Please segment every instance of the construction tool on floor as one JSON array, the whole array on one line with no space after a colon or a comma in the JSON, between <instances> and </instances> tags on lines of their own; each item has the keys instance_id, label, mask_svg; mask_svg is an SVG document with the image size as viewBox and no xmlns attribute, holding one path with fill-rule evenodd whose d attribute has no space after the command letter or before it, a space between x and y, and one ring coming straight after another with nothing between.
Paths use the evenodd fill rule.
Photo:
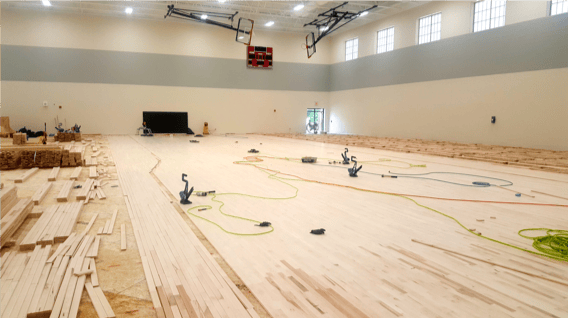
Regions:
<instances>
[{"instance_id":1,"label":"construction tool on floor","mask_svg":"<svg viewBox=\"0 0 568 318\"><path fill-rule=\"evenodd\" d=\"M386 175L382 174L381 177L385 178L383 177L392 178L397 178L397 176L391 175Z\"/></svg>"},{"instance_id":2,"label":"construction tool on floor","mask_svg":"<svg viewBox=\"0 0 568 318\"><path fill-rule=\"evenodd\" d=\"M64 130L66 129L62 128L62 123L59 123L57 127L54 128L58 131L58 132L63 133L66 131Z\"/></svg>"},{"instance_id":3,"label":"construction tool on floor","mask_svg":"<svg viewBox=\"0 0 568 318\"><path fill-rule=\"evenodd\" d=\"M209 135L209 131L208 122L205 122L204 125L203 131L203 135Z\"/></svg>"},{"instance_id":4,"label":"construction tool on floor","mask_svg":"<svg viewBox=\"0 0 568 318\"><path fill-rule=\"evenodd\" d=\"M71 130L75 133L80 133L80 130L81 126L77 125L76 123L72 128Z\"/></svg>"},{"instance_id":5,"label":"construction tool on floor","mask_svg":"<svg viewBox=\"0 0 568 318\"><path fill-rule=\"evenodd\" d=\"M270 226L272 224L269 222L265 221L259 224L255 224L255 226L266 227Z\"/></svg>"},{"instance_id":6,"label":"construction tool on floor","mask_svg":"<svg viewBox=\"0 0 568 318\"><path fill-rule=\"evenodd\" d=\"M82 188L82 185L77 185L73 187L75 189Z\"/></svg>"},{"instance_id":7,"label":"construction tool on floor","mask_svg":"<svg viewBox=\"0 0 568 318\"><path fill-rule=\"evenodd\" d=\"M142 131L142 135L140 136L153 136L152 130L151 129L146 127L146 122L143 122L142 126L137 129L137 133L138 135L141 129Z\"/></svg>"},{"instance_id":8,"label":"construction tool on floor","mask_svg":"<svg viewBox=\"0 0 568 318\"><path fill-rule=\"evenodd\" d=\"M208 193L206 192L196 192L195 195L198 196L203 196L203 197L207 196Z\"/></svg>"},{"instance_id":9,"label":"construction tool on floor","mask_svg":"<svg viewBox=\"0 0 568 318\"><path fill-rule=\"evenodd\" d=\"M351 161L354 162L354 166L353 167L348 169L349 175L351 177L358 177L357 172L361 170L362 166L357 167L357 161L355 156L351 156Z\"/></svg>"},{"instance_id":10,"label":"construction tool on floor","mask_svg":"<svg viewBox=\"0 0 568 318\"><path fill-rule=\"evenodd\" d=\"M259 150L257 150L253 148L254 149L251 149L247 152L250 153L259 153Z\"/></svg>"},{"instance_id":11,"label":"construction tool on floor","mask_svg":"<svg viewBox=\"0 0 568 318\"><path fill-rule=\"evenodd\" d=\"M313 163L317 162L317 157L303 157L301 158L302 162L303 163Z\"/></svg>"},{"instance_id":12,"label":"construction tool on floor","mask_svg":"<svg viewBox=\"0 0 568 318\"><path fill-rule=\"evenodd\" d=\"M350 164L348 154L347 156L348 151L348 148L345 148L345 151L342 155L343 158L343 162L342 163L346 165L346 164Z\"/></svg>"},{"instance_id":13,"label":"construction tool on floor","mask_svg":"<svg viewBox=\"0 0 568 318\"><path fill-rule=\"evenodd\" d=\"M199 141L197 140L191 140L188 142L193 143L199 143Z\"/></svg>"},{"instance_id":14,"label":"construction tool on floor","mask_svg":"<svg viewBox=\"0 0 568 318\"><path fill-rule=\"evenodd\" d=\"M309 233L319 235L325 234L325 229L321 228L322 229L317 229L311 230L311 232Z\"/></svg>"},{"instance_id":15,"label":"construction tool on floor","mask_svg":"<svg viewBox=\"0 0 568 318\"><path fill-rule=\"evenodd\" d=\"M188 192L188 181L184 178L188 176L184 173L182 175L182 181L185 182L185 189L179 193L180 195L180 203L183 204L190 204L193 202L189 201L189 198L192 193L194 188L192 187Z\"/></svg>"},{"instance_id":16,"label":"construction tool on floor","mask_svg":"<svg viewBox=\"0 0 568 318\"><path fill-rule=\"evenodd\" d=\"M200 134L196 134L196 135L193 136L195 137L202 137L204 136Z\"/></svg>"}]
</instances>

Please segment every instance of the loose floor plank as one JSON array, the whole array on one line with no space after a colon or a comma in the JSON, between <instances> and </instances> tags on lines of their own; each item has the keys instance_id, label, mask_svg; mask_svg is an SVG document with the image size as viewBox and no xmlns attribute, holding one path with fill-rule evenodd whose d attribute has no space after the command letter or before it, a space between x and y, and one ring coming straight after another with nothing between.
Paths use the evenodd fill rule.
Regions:
<instances>
[{"instance_id":1,"label":"loose floor plank","mask_svg":"<svg viewBox=\"0 0 568 318\"><path fill-rule=\"evenodd\" d=\"M73 180L69 180L71 181L66 181L59 193L57 197L57 201L60 202L67 202L69 198L74 182Z\"/></svg>"},{"instance_id":2,"label":"loose floor plank","mask_svg":"<svg viewBox=\"0 0 568 318\"><path fill-rule=\"evenodd\" d=\"M39 171L39 168L32 168L28 170L23 174L19 177L15 179L14 180L15 183L22 183L28 179L32 176Z\"/></svg>"},{"instance_id":3,"label":"loose floor plank","mask_svg":"<svg viewBox=\"0 0 568 318\"><path fill-rule=\"evenodd\" d=\"M48 193L53 184L53 182L46 182L36 191L32 197L32 201L33 201L35 205L39 205L43 200Z\"/></svg>"},{"instance_id":4,"label":"loose floor plank","mask_svg":"<svg viewBox=\"0 0 568 318\"><path fill-rule=\"evenodd\" d=\"M118 213L118 209L114 209L116 210L114 211L112 217L110 221L109 227L105 233L106 234L112 234L115 222L116 222L117 215Z\"/></svg>"},{"instance_id":5,"label":"loose floor plank","mask_svg":"<svg viewBox=\"0 0 568 318\"><path fill-rule=\"evenodd\" d=\"M90 167L89 168L89 177L90 179L94 179L98 178L98 174L97 171L96 166L92 166Z\"/></svg>"},{"instance_id":6,"label":"loose floor plank","mask_svg":"<svg viewBox=\"0 0 568 318\"><path fill-rule=\"evenodd\" d=\"M122 224L121 227L121 251L125 251L127 247L126 238L126 231L125 224Z\"/></svg>"},{"instance_id":7,"label":"loose floor plank","mask_svg":"<svg viewBox=\"0 0 568 318\"><path fill-rule=\"evenodd\" d=\"M70 180L77 180L82 171L82 167L76 167L73 171L70 177Z\"/></svg>"},{"instance_id":8,"label":"loose floor plank","mask_svg":"<svg viewBox=\"0 0 568 318\"><path fill-rule=\"evenodd\" d=\"M60 171L60 167L53 167L53 168L49 176L48 177L48 181L56 181L58 175Z\"/></svg>"}]
</instances>

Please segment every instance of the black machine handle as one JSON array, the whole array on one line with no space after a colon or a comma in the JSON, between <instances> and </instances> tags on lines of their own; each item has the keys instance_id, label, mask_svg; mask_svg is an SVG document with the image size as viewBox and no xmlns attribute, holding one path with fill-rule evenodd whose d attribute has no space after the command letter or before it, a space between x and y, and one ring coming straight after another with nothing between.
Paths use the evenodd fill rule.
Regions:
<instances>
[{"instance_id":1,"label":"black machine handle","mask_svg":"<svg viewBox=\"0 0 568 318\"><path fill-rule=\"evenodd\" d=\"M184 178L187 177L187 174L183 173L182 176L182 181L186 182L187 184L187 180Z\"/></svg>"}]
</instances>

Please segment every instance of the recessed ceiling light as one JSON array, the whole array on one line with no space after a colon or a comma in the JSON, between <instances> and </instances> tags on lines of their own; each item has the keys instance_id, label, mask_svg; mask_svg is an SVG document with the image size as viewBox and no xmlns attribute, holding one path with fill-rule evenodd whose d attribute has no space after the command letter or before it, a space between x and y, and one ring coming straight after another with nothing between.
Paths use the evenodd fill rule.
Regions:
<instances>
[{"instance_id":1,"label":"recessed ceiling light","mask_svg":"<svg viewBox=\"0 0 568 318\"><path fill-rule=\"evenodd\" d=\"M270 21L266 23L265 26L269 27L273 25L274 25L274 21Z\"/></svg>"},{"instance_id":2,"label":"recessed ceiling light","mask_svg":"<svg viewBox=\"0 0 568 318\"><path fill-rule=\"evenodd\" d=\"M128 7L125 9L125 13L128 14L132 14L133 10L133 9L132 7Z\"/></svg>"},{"instance_id":3,"label":"recessed ceiling light","mask_svg":"<svg viewBox=\"0 0 568 318\"><path fill-rule=\"evenodd\" d=\"M304 5L302 4L300 4L294 7L295 12L296 11L298 11L304 8Z\"/></svg>"},{"instance_id":4,"label":"recessed ceiling light","mask_svg":"<svg viewBox=\"0 0 568 318\"><path fill-rule=\"evenodd\" d=\"M219 3L224 3L227 1L225 0L218 0Z\"/></svg>"},{"instance_id":5,"label":"recessed ceiling light","mask_svg":"<svg viewBox=\"0 0 568 318\"><path fill-rule=\"evenodd\" d=\"M42 4L45 6L51 6L51 2L48 0L42 0Z\"/></svg>"},{"instance_id":6,"label":"recessed ceiling light","mask_svg":"<svg viewBox=\"0 0 568 318\"><path fill-rule=\"evenodd\" d=\"M204 20L205 20L209 17L205 14L203 14L202 16L201 14L201 19Z\"/></svg>"},{"instance_id":7,"label":"recessed ceiling light","mask_svg":"<svg viewBox=\"0 0 568 318\"><path fill-rule=\"evenodd\" d=\"M368 11L364 11L366 12L362 12L359 16L364 16L368 14Z\"/></svg>"}]
</instances>

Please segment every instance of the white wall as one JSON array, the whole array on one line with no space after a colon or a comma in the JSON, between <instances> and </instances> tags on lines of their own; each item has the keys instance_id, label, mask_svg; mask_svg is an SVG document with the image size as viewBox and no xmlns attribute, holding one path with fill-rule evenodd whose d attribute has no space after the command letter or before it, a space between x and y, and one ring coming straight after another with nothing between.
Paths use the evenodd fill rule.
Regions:
<instances>
[{"instance_id":1,"label":"white wall","mask_svg":"<svg viewBox=\"0 0 568 318\"><path fill-rule=\"evenodd\" d=\"M331 36L331 63L345 62L345 41L352 38L358 37L359 51L359 57L377 54L377 32L382 29L395 26L394 45L395 50L417 44L417 27L419 18L438 12L442 12L442 22L441 37L444 39L469 33L473 31L473 2L465 1L433 1L433 2L417 7L369 24ZM547 16L548 1L508 1L506 12L506 25L512 24Z\"/></svg>"},{"instance_id":2,"label":"white wall","mask_svg":"<svg viewBox=\"0 0 568 318\"><path fill-rule=\"evenodd\" d=\"M557 69L443 80L331 92L330 97L330 133L349 133L385 137L412 138L526 147L559 150L568 150L568 68ZM490 124L490 116L496 116L496 124Z\"/></svg>"}]
</instances>

